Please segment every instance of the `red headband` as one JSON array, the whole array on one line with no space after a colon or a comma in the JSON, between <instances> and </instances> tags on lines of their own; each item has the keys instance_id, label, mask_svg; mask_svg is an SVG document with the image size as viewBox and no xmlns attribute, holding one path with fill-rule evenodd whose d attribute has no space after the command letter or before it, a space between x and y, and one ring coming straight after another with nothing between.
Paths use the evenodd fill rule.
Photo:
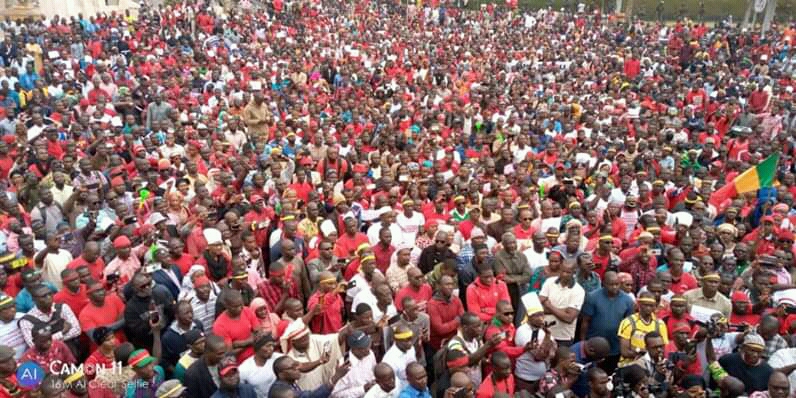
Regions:
<instances>
[{"instance_id":1,"label":"red headband","mask_svg":"<svg viewBox=\"0 0 796 398\"><path fill-rule=\"evenodd\" d=\"M469 363L469 358L466 356L462 356L462 357L446 361L448 368L455 368L464 367L468 365Z\"/></svg>"}]
</instances>

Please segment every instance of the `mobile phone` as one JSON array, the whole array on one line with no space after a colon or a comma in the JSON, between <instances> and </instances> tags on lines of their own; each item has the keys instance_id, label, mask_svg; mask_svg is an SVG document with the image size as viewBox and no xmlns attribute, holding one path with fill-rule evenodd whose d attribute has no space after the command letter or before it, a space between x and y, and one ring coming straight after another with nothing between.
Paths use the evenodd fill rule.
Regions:
<instances>
[{"instance_id":1,"label":"mobile phone","mask_svg":"<svg viewBox=\"0 0 796 398\"><path fill-rule=\"evenodd\" d=\"M331 350L331 343L327 341L328 342L324 343L323 350L323 352L329 353Z\"/></svg>"},{"instance_id":2,"label":"mobile phone","mask_svg":"<svg viewBox=\"0 0 796 398\"><path fill-rule=\"evenodd\" d=\"M160 321L160 315L158 311L156 310L152 311L150 311L150 315L149 317L151 321L155 323L159 323Z\"/></svg>"}]
</instances>

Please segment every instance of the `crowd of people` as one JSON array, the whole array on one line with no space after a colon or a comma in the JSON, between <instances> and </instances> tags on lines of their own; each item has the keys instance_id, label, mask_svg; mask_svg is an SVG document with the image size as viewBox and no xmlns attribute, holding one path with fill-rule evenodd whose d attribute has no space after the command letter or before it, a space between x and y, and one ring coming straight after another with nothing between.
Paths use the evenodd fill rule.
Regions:
<instances>
[{"instance_id":1,"label":"crowd of people","mask_svg":"<svg viewBox=\"0 0 796 398\"><path fill-rule=\"evenodd\" d=\"M469 10L441 2L249 2L225 11L201 1L187 0L131 12L0 21L0 397L378 398L555 397L792 397L796 391L796 270L794 256L796 173L796 24L778 24L765 37L726 22L708 26L685 20L666 25L603 14L582 4L575 10L517 10L516 1ZM752 181L759 190L730 190Z\"/></svg>"}]
</instances>

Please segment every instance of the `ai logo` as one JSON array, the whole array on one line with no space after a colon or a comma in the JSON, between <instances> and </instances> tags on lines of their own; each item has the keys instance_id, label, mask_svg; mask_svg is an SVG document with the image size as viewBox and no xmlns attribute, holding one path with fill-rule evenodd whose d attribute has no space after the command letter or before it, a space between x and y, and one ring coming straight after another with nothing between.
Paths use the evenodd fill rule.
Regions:
<instances>
[{"instance_id":1,"label":"ai logo","mask_svg":"<svg viewBox=\"0 0 796 398\"><path fill-rule=\"evenodd\" d=\"M44 370L39 365L32 361L28 361L21 364L18 368L16 374L17 379L21 387L26 388L36 388L43 381L45 374Z\"/></svg>"}]
</instances>

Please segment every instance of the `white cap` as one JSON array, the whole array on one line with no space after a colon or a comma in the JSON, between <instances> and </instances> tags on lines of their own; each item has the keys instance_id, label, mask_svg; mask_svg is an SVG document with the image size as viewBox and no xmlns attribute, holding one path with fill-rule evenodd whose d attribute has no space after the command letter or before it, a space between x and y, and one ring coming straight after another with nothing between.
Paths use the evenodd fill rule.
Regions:
<instances>
[{"instance_id":1,"label":"white cap","mask_svg":"<svg viewBox=\"0 0 796 398\"><path fill-rule=\"evenodd\" d=\"M149 217L147 223L153 225L155 225L161 222L166 220L166 217L164 216L159 212L153 212Z\"/></svg>"},{"instance_id":2,"label":"white cap","mask_svg":"<svg viewBox=\"0 0 796 398\"><path fill-rule=\"evenodd\" d=\"M203 235L208 245L217 244L223 243L223 239L222 235L220 231L214 228L208 228L203 230Z\"/></svg>"}]
</instances>

